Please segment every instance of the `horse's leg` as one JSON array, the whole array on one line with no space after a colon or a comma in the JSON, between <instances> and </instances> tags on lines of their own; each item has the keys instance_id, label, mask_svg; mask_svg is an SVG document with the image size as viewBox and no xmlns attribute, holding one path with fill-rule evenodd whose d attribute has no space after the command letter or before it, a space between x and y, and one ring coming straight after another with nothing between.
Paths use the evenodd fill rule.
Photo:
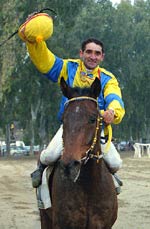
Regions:
<instances>
[{"instance_id":1,"label":"horse's leg","mask_svg":"<svg viewBox=\"0 0 150 229\"><path fill-rule=\"evenodd\" d=\"M41 229L52 229L52 219L51 215L52 217L51 212L51 208L47 209L46 210L44 209L40 209L40 215L41 225Z\"/></svg>"}]
</instances>

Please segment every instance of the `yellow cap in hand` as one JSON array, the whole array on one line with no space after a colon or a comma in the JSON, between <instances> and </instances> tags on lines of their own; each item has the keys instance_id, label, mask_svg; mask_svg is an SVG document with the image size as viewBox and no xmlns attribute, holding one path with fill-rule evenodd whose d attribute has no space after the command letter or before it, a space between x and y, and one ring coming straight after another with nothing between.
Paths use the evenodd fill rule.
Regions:
<instances>
[{"instance_id":1,"label":"yellow cap in hand","mask_svg":"<svg viewBox=\"0 0 150 229\"><path fill-rule=\"evenodd\" d=\"M27 41L31 43L38 42L38 43L44 40L46 40L52 36L53 32L53 19L48 14L44 13L37 13L39 14L35 14L27 19L25 23L21 25L18 31L18 34L21 39L26 42Z\"/></svg>"}]
</instances>

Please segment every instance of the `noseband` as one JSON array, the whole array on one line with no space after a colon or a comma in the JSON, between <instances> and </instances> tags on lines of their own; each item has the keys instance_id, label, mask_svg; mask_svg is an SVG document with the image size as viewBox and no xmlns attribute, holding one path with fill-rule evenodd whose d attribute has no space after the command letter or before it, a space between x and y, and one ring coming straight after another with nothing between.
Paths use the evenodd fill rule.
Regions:
<instances>
[{"instance_id":1,"label":"noseband","mask_svg":"<svg viewBox=\"0 0 150 229\"><path fill-rule=\"evenodd\" d=\"M85 156L82 158L81 158L80 162L84 164L88 163L87 162L90 158L95 159L96 159L98 164L99 160L104 156L101 154L100 155L100 151L97 151L95 155L95 153L93 153L97 140L98 136L98 132L101 125L102 127L102 117L100 116L99 107L98 109L98 104L97 100L91 97L85 96L81 96L79 97L72 98L68 100L67 100L65 104L65 109L67 105L68 106L69 103L75 101L88 100L92 101L96 103L98 112L97 121L95 132L95 134L91 145L87 151L85 152Z\"/></svg>"}]
</instances>

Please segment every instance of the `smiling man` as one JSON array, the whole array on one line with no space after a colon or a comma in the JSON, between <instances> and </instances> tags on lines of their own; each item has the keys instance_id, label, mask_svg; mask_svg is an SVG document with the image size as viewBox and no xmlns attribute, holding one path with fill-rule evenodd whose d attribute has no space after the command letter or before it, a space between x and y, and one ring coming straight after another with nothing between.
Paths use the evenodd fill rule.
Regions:
<instances>
[{"instance_id":1,"label":"smiling man","mask_svg":"<svg viewBox=\"0 0 150 229\"><path fill-rule=\"evenodd\" d=\"M51 81L59 83L62 76L63 76L69 86L74 87L89 87L97 76L100 80L102 90L98 98L98 103L100 111L103 115L104 127L112 123L116 124L120 123L125 113L124 106L122 99L121 92L118 82L114 75L105 69L99 66L104 58L104 47L102 42L94 38L91 38L86 40L82 43L79 55L80 55L80 59L63 59L58 57L51 52L47 47L45 41L31 43L27 41L26 43L30 57L33 62L40 72L41 72ZM48 165L53 163L60 157L63 146L62 141L62 124L54 137L51 141L46 149L42 151L40 158L40 164L38 169L42 176L43 169ZM104 159L108 166L111 172L114 173L122 166L122 161L119 154L114 147L112 142L109 151L104 155ZM59 120L61 121L64 110L64 103L66 102L67 98L63 96L62 99L58 116ZM102 149L105 153L106 144L102 144ZM117 182L116 184L116 188L120 188ZM108 134L104 131L106 136ZM117 191L118 193L121 191Z\"/></svg>"},{"instance_id":2,"label":"smiling man","mask_svg":"<svg viewBox=\"0 0 150 229\"><path fill-rule=\"evenodd\" d=\"M92 70L98 66L101 61L103 61L104 57L104 55L103 44L99 41L95 40L97 39L92 39L91 38L91 43L87 43L90 39L82 43L82 49L80 51L80 57L84 63L85 67L90 70L90 69Z\"/></svg>"}]
</instances>

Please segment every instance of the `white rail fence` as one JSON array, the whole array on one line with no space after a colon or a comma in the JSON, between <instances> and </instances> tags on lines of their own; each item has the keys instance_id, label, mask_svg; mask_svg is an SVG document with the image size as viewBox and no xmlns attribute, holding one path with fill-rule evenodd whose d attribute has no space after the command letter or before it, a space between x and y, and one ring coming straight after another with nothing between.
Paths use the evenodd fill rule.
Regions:
<instances>
[{"instance_id":1,"label":"white rail fence","mask_svg":"<svg viewBox=\"0 0 150 229\"><path fill-rule=\"evenodd\" d=\"M134 152L134 157L136 158L140 158L145 155L145 152L150 159L150 144L139 143L135 143L133 146L135 151Z\"/></svg>"}]
</instances>

